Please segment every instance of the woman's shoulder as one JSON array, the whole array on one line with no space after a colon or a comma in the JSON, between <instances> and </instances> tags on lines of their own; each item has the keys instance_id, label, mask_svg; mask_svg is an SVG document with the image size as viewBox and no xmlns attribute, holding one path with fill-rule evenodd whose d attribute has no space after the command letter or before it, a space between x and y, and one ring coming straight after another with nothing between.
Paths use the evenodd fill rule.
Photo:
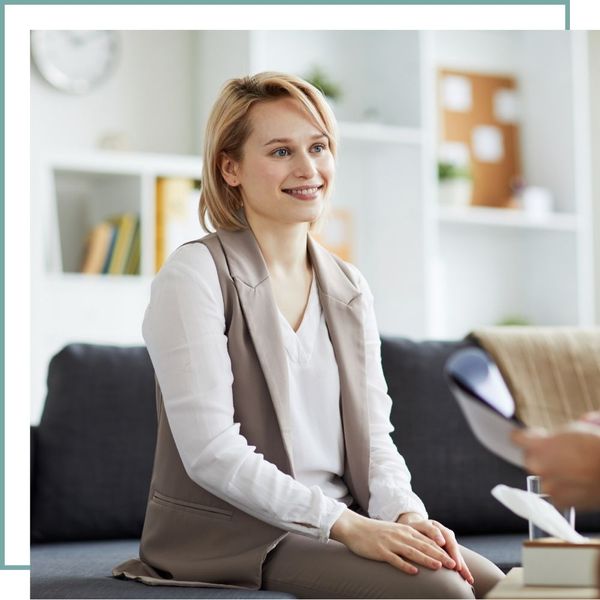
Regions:
<instances>
[{"instance_id":1,"label":"woman's shoulder","mask_svg":"<svg viewBox=\"0 0 600 600\"><path fill-rule=\"evenodd\" d=\"M365 277L355 264L346 261L343 261L345 265L348 270L352 275L355 284L358 289L362 292L366 294L371 295L370 287Z\"/></svg>"},{"instance_id":2,"label":"woman's shoulder","mask_svg":"<svg viewBox=\"0 0 600 600\"><path fill-rule=\"evenodd\" d=\"M195 327L200 323L202 331L222 331L224 327L224 307L216 268L209 250L201 243L188 243L177 248L168 257L152 281L150 293L150 300L145 313L142 330L146 342L153 331L165 331L165 327L171 327L170 335L187 335L178 325L193 322Z\"/></svg>"},{"instance_id":3,"label":"woman's shoulder","mask_svg":"<svg viewBox=\"0 0 600 600\"><path fill-rule=\"evenodd\" d=\"M323 248L329 255L352 284L355 287L362 292L370 294L370 289L366 279L362 273L356 265L348 261L341 258L332 252Z\"/></svg>"},{"instance_id":4,"label":"woman's shoulder","mask_svg":"<svg viewBox=\"0 0 600 600\"><path fill-rule=\"evenodd\" d=\"M357 287L360 287L361 282L364 278L361 272L356 265L352 263L342 259L338 257L337 263Z\"/></svg>"},{"instance_id":5,"label":"woman's shoulder","mask_svg":"<svg viewBox=\"0 0 600 600\"><path fill-rule=\"evenodd\" d=\"M155 277L155 282L168 282L174 279L189 278L194 281L206 283L216 283L218 286L218 277L215 263L209 250L206 245L197 240L192 242L185 243L174 250L167 258Z\"/></svg>"}]
</instances>

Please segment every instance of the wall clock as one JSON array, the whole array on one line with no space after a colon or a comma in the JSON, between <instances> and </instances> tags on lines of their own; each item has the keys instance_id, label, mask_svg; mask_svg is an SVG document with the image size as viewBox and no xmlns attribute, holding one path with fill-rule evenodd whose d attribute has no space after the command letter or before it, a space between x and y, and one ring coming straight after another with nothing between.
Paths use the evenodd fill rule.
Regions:
<instances>
[{"instance_id":1,"label":"wall clock","mask_svg":"<svg viewBox=\"0 0 600 600\"><path fill-rule=\"evenodd\" d=\"M93 89L111 73L116 65L119 51L119 38L117 32L105 30L41 30L31 32L31 53L32 59L43 78L53 86L62 91L77 94L83 94Z\"/></svg>"}]
</instances>

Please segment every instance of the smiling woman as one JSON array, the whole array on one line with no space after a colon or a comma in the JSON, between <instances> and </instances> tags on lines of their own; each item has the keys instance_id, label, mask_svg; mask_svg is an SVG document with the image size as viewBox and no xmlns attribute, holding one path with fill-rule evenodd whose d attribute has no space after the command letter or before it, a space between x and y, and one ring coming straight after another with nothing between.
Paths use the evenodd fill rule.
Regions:
<instances>
[{"instance_id":1,"label":"smiling woman","mask_svg":"<svg viewBox=\"0 0 600 600\"><path fill-rule=\"evenodd\" d=\"M379 338L370 288L358 270L318 245L309 234L322 217L333 187L337 144L335 118L318 89L296 77L274 72L228 81L217 100L207 126L200 214L204 224L209 219L217 231L177 248L155 278L142 329L156 375L158 429L154 468L139 557L115 567L112 574L155 585L212 586L275 590L309 598L348 597L482 597L503 574L488 560L459 546L451 530L429 518L422 502L411 490L409 470L390 437L390 399L382 372Z\"/></svg>"},{"instance_id":2,"label":"smiling woman","mask_svg":"<svg viewBox=\"0 0 600 600\"><path fill-rule=\"evenodd\" d=\"M292 188L300 188L317 183L323 186L320 205L330 196L332 182L318 181L319 173L313 177L314 181L307 181L302 173L299 177L289 170L297 167L299 161L310 150L312 155L322 155L319 165L332 179L337 148L337 126L331 109L318 90L303 80L290 77L279 77L267 73L260 77L231 80L225 85L207 122L204 151L203 192L200 208L201 218L206 227L206 214L217 229L246 229L246 216L240 212L246 191L237 178L241 169L247 178L250 170L256 163L267 177L286 176L288 181L271 182L271 186L277 184L279 193L283 191L282 185ZM278 159L283 161L282 167L276 167ZM288 173L284 173L286 163Z\"/></svg>"},{"instance_id":3,"label":"smiling woman","mask_svg":"<svg viewBox=\"0 0 600 600\"><path fill-rule=\"evenodd\" d=\"M282 225L292 225L302 222L310 224L318 220L323 210L325 201L330 194L334 173L334 158L329 147L329 136L316 122L312 122L302 105L294 98L283 98L256 104L249 111L251 132L244 145L243 157L237 161L224 151L221 162L221 171L226 182L233 188L239 187L245 216L253 231L272 222Z\"/></svg>"}]
</instances>

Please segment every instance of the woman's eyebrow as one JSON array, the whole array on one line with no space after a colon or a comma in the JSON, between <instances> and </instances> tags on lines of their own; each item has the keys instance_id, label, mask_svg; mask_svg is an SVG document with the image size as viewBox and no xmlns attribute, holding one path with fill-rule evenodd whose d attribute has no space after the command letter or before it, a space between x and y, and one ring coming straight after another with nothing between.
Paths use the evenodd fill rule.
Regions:
<instances>
[{"instance_id":1,"label":"woman's eyebrow","mask_svg":"<svg viewBox=\"0 0 600 600\"><path fill-rule=\"evenodd\" d=\"M289 138L273 138L264 144L264 146L267 146L274 143L285 143L289 144L295 141ZM320 133L314 135L309 139L314 140L321 139L323 138L328 139L328 135Z\"/></svg>"}]
</instances>

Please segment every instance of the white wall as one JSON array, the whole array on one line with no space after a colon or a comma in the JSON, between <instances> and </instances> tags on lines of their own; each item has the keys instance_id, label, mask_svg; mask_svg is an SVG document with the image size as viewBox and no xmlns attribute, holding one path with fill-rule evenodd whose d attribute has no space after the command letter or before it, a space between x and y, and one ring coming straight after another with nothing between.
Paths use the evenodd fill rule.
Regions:
<instances>
[{"instance_id":1,"label":"white wall","mask_svg":"<svg viewBox=\"0 0 600 600\"><path fill-rule=\"evenodd\" d=\"M100 136L112 132L123 132L129 140L130 150L172 153L193 153L195 138L193 128L194 93L195 57L193 50L194 32L166 31L119 31L121 43L120 59L113 74L96 89L85 95L71 95L56 90L44 81L33 64L31 70L31 137L32 157L42 152L61 149L94 148Z\"/></svg>"},{"instance_id":2,"label":"white wall","mask_svg":"<svg viewBox=\"0 0 600 600\"><path fill-rule=\"evenodd\" d=\"M513 73L518 62L518 45L514 42L521 38L520 32L511 31L437 31L435 35L434 57L437 64L447 68L477 71L502 74ZM476 52L471 51L473 47L477 48Z\"/></svg>"},{"instance_id":3,"label":"white wall","mask_svg":"<svg viewBox=\"0 0 600 600\"><path fill-rule=\"evenodd\" d=\"M85 298L65 298L59 307L47 303L46 298L53 282L47 280L45 271L52 245L48 232L52 225L52 215L41 165L44 157L62 151L92 150L100 138L108 133L124 133L131 151L185 154L198 153L196 124L197 60L195 49L196 32L178 31L120 31L121 47L120 60L111 77L96 89L85 95L70 95L54 89L43 80L33 65L31 69L31 265L32 312L31 319L31 419L34 424L39 420L46 392L45 375L48 363L48 354L59 350L56 340L63 337L52 331L53 318L67 310L79 312L74 317L74 324L87 316ZM121 331L102 331L103 335L116 343L143 344L139 326L129 326L136 335L124 333L115 317L113 326ZM141 296L148 297L147 290L140 288L127 293L122 299L125 307L137 302ZM86 340L75 335L71 341L103 341L99 338ZM140 310L139 323L144 315Z\"/></svg>"},{"instance_id":4,"label":"white wall","mask_svg":"<svg viewBox=\"0 0 600 600\"><path fill-rule=\"evenodd\" d=\"M591 124L592 156L592 192L594 212L595 278L596 285L595 296L596 302L595 323L600 326L600 31L589 32L589 48Z\"/></svg>"},{"instance_id":5,"label":"white wall","mask_svg":"<svg viewBox=\"0 0 600 600\"><path fill-rule=\"evenodd\" d=\"M248 75L252 57L248 55L249 38L253 35L253 31L200 31L196 33L195 50L197 66L196 89L197 106L195 125L197 145L200 154L204 140L204 132L210 109L217 97L220 89L227 79ZM214 49L227 47L227 52L218 51Z\"/></svg>"}]
</instances>

